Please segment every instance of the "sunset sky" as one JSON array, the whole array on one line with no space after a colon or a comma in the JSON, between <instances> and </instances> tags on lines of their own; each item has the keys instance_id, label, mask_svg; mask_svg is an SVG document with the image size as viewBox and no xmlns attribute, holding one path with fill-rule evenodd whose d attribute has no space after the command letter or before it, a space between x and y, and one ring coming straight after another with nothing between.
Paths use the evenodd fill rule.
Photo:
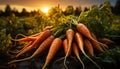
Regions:
<instances>
[{"instance_id":1,"label":"sunset sky","mask_svg":"<svg viewBox=\"0 0 120 69\"><path fill-rule=\"evenodd\" d=\"M58 5L59 3L61 9L62 7L63 11L68 5L73 5L75 7L81 6L82 7L89 6L94 4L95 5L99 5L105 1L106 0L0 0L0 10L4 10L5 7L7 3L8 4L13 8L15 8L20 11L21 11L21 10L23 7L27 9L28 11L36 9L41 9L45 7L49 7L50 8ZM117 0L107 0L110 1L110 2L113 6L115 4Z\"/></svg>"}]
</instances>

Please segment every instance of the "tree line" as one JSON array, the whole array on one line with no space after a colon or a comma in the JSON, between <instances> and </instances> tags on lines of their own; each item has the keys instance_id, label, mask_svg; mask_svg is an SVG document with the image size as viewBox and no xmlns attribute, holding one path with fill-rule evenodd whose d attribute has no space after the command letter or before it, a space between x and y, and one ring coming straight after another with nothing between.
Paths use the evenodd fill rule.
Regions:
<instances>
[{"instance_id":1,"label":"tree line","mask_svg":"<svg viewBox=\"0 0 120 69\"><path fill-rule=\"evenodd\" d=\"M27 8L23 8L21 12L17 12L19 11L15 8L13 9L12 10L9 4L7 4L5 8L5 11L0 10L0 16L9 16L13 13L17 16L33 16L37 14L40 15L38 14L43 14L40 10L36 10L38 11L34 10L29 12L25 9ZM85 7L84 10L82 10L82 8L80 6L75 8L74 10L74 7L71 5L70 5L66 7L65 11L63 11L61 12L65 15L74 15L79 16L82 11L85 11L90 10L90 8L89 7ZM117 15L120 15L120 9L119 11L120 7L120 0L117 0L116 4L114 5L116 6L111 6L110 1L109 3L111 7L112 12ZM96 7L96 5L93 5L91 8ZM59 8L59 5L56 7ZM53 9L52 9L53 11L55 10ZM101 5L102 5L102 4L101 3Z\"/></svg>"}]
</instances>

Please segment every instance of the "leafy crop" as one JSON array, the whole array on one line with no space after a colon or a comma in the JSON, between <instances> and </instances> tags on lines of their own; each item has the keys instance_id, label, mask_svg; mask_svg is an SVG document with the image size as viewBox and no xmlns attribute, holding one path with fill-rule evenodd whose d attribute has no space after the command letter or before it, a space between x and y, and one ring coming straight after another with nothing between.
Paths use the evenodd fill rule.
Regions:
<instances>
[{"instance_id":1,"label":"leafy crop","mask_svg":"<svg viewBox=\"0 0 120 69\"><path fill-rule=\"evenodd\" d=\"M116 17L114 14L112 14L110 6L108 2L106 2L100 7L95 7L88 11L84 12L81 13L79 17L79 22L85 23L91 30L92 31L98 36L96 37L100 37L114 35L119 35L120 33L119 34L120 29L120 27L119 29L120 23L119 25L120 20L117 18ZM115 33L116 32L118 33Z\"/></svg>"}]
</instances>

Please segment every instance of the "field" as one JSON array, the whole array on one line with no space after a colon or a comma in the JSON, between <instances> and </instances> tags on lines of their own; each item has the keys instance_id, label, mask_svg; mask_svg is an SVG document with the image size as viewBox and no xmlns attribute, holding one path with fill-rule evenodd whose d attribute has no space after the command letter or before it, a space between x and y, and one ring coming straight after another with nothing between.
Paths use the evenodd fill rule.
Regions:
<instances>
[{"instance_id":1,"label":"field","mask_svg":"<svg viewBox=\"0 0 120 69\"><path fill-rule=\"evenodd\" d=\"M68 15L64 15L58 7L53 8L55 12L51 12L51 15L47 16L45 14L41 14L27 17L28 16L23 16L19 17L14 14L11 14L11 15L7 17L3 16L0 16L0 31L1 29L0 36L0 59L2 59L0 62L0 69L10 69L8 68L17 69L38 69L42 67L45 61L45 56L47 55L48 51L45 52L30 60L17 63L11 64L6 67L7 64L5 64L14 58L11 58L15 56L17 51L21 50L23 48L24 44L27 44L27 42L19 42L12 40L14 39L18 39L38 33L43 31L43 29L47 26L51 26L53 27L52 32L52 34L55 34L58 30L62 29L62 32L58 33L57 34L56 38L59 36L66 34L63 32L67 30L65 29L72 28L75 32L76 30L73 24L77 24L81 23L87 26L89 30L95 34L97 38L107 38L113 41L114 43L107 44L107 46L110 48L101 53L95 53L96 57L90 56L102 69L107 69L108 65L110 68L111 69L119 69L120 67L120 45L119 40L120 42L120 16L113 14L108 6L104 5L101 7L96 7L89 9L91 10L80 12L82 13L78 16L74 15L75 14ZM52 61L54 61L54 62L50 62L49 66L48 64L48 69L64 69L64 61L62 60L55 63L54 63L56 60L62 57L64 57L64 53L62 49L62 47ZM67 58L67 60L66 65L67 65L69 69L73 69L82 68L82 66L81 64L73 54L72 57ZM85 69L96 69L96 66L93 66L93 65L83 54L80 56L85 65ZM32 50L32 51L28 53L19 58L21 58L30 56L35 50Z\"/></svg>"}]
</instances>

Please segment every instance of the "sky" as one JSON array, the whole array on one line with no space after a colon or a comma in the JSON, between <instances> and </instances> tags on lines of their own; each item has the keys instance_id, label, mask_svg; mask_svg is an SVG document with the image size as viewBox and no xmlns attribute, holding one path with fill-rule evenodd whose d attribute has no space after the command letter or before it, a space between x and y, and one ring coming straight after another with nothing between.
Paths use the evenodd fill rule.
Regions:
<instances>
[{"instance_id":1,"label":"sky","mask_svg":"<svg viewBox=\"0 0 120 69\"><path fill-rule=\"evenodd\" d=\"M82 6L81 7L89 6L94 4L95 5L99 5L105 1L106 0L0 0L0 10L4 10L4 9L7 3L8 4L12 7L10 8L15 8L19 11L21 11L23 7L27 9L28 11L38 9L40 9L44 7L49 7L49 8L57 6L59 3L60 8L64 9L63 10L69 5L71 5L75 8L76 7ZM115 4L117 0L107 0L110 1L111 5L115 5Z\"/></svg>"}]
</instances>

